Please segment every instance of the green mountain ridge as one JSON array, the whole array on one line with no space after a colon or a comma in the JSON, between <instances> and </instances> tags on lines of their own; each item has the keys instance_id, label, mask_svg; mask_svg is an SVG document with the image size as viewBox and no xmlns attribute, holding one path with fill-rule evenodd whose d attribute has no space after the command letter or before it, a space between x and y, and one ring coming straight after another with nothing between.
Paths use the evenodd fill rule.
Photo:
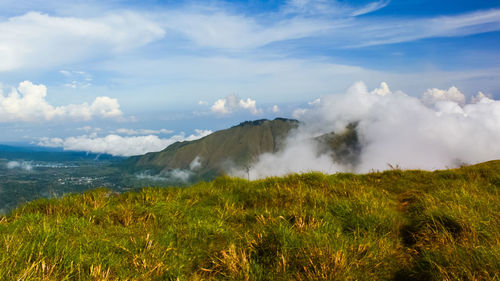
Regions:
<instances>
[{"instance_id":1,"label":"green mountain ridge","mask_svg":"<svg viewBox=\"0 0 500 281\"><path fill-rule=\"evenodd\" d=\"M198 140L177 142L158 152L154 152L139 156L132 157L125 161L123 166L129 171L151 171L155 173L167 172L178 169L191 171L195 175L194 180L202 179L211 180L232 169L248 169L263 153L276 153L284 148L286 139L293 131L299 127L299 121L293 119L277 118L273 120L264 119L244 122L225 130L218 131ZM355 124L350 124L342 134L328 133L312 139L318 146L318 153L330 153L333 160L346 164L355 165L361 149L358 139ZM199 167L193 169L193 161L199 161Z\"/></svg>"},{"instance_id":2,"label":"green mountain ridge","mask_svg":"<svg viewBox=\"0 0 500 281\"><path fill-rule=\"evenodd\" d=\"M290 131L298 127L299 121L290 119L278 118L274 120L265 120L247 121L239 124L228 129L215 132L203 138L192 141L177 142L171 145L159 152L148 153L141 156L132 157L124 163L128 169L141 170L150 170L156 172L166 172L170 170L179 169L190 170L191 163L198 157L201 166L195 171L199 178L207 178L211 179L221 174L229 167L243 167L256 160L259 155L270 152L276 152L282 147L284 142Z\"/></svg>"}]
</instances>

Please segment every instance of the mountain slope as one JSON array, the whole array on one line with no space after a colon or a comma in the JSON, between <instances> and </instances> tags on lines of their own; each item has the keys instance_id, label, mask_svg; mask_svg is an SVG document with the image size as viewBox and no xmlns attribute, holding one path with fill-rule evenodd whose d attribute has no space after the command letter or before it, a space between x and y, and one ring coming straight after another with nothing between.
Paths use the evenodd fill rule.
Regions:
<instances>
[{"instance_id":1,"label":"mountain slope","mask_svg":"<svg viewBox=\"0 0 500 281\"><path fill-rule=\"evenodd\" d=\"M261 120L244 122L229 129L218 131L201 139L193 141L176 142L162 151L153 153L148 153L142 156L132 157L124 163L128 169L143 170L152 170L158 172L176 169L193 170L202 178L211 178L224 172L227 167L244 167L253 161L255 161L260 154L268 152L277 152L283 145L283 143L291 130L296 128L299 124L297 120L278 118L274 120ZM199 165L195 163L199 161Z\"/></svg>"}]
</instances>

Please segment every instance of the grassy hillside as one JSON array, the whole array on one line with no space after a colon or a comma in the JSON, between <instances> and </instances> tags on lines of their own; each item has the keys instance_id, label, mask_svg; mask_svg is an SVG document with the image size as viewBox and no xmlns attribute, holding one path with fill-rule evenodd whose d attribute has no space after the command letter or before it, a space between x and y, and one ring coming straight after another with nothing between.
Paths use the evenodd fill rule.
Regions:
<instances>
[{"instance_id":1,"label":"grassy hillside","mask_svg":"<svg viewBox=\"0 0 500 281\"><path fill-rule=\"evenodd\" d=\"M201 183L188 188L148 188L135 192L115 194L103 188L58 199L39 200L19 208L9 215L0 219L0 280L298 280L500 280L500 160L460 169L432 172L395 170L364 175L341 174L329 176L313 173L250 182L245 180L222 177L208 183Z\"/></svg>"}]
</instances>

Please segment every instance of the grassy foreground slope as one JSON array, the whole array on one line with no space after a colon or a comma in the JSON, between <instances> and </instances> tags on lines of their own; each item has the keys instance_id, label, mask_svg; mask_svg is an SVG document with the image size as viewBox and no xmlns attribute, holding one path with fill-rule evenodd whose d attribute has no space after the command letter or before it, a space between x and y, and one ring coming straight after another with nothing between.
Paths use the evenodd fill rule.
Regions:
<instances>
[{"instance_id":1,"label":"grassy foreground slope","mask_svg":"<svg viewBox=\"0 0 500 281\"><path fill-rule=\"evenodd\" d=\"M147 188L137 192L118 194L102 189L56 199L38 200L17 209L8 216L0 218L0 280L203 280L210 279L267 280L500 280L500 160L458 169L432 172L395 170L364 175L340 174L329 176L313 173L250 182L245 180L222 177L208 183L200 183L188 188Z\"/></svg>"}]
</instances>

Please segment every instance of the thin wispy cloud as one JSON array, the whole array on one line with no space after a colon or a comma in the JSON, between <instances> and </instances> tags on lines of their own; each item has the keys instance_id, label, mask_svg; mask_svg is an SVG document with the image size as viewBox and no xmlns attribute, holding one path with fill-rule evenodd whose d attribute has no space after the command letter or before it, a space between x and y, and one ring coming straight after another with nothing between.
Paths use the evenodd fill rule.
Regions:
<instances>
[{"instance_id":1,"label":"thin wispy cloud","mask_svg":"<svg viewBox=\"0 0 500 281\"><path fill-rule=\"evenodd\" d=\"M258 19L220 9L216 11L198 10L200 11L183 10L172 12L167 12L165 18L168 19L161 23L165 28L186 38L200 47L218 48L225 49L249 49L258 48L276 42L309 37L331 28L335 25L331 22L306 19L290 18L264 23L260 23Z\"/></svg>"},{"instance_id":2,"label":"thin wispy cloud","mask_svg":"<svg viewBox=\"0 0 500 281\"><path fill-rule=\"evenodd\" d=\"M441 16L425 18L404 18L367 20L363 19L354 23L346 30L344 34L340 33L332 35L347 38L347 46L354 47L360 47L407 42L428 38L447 37L459 37L496 31L500 31L500 9L492 9L490 10L480 11L451 16ZM356 31L356 35L354 38L350 36L349 31Z\"/></svg>"},{"instance_id":3,"label":"thin wispy cloud","mask_svg":"<svg viewBox=\"0 0 500 281\"><path fill-rule=\"evenodd\" d=\"M174 132L173 130L163 129L156 129L158 130L152 129L134 129L124 128L120 128L113 131L112 132L112 133L128 135L153 135L166 134L170 134Z\"/></svg>"},{"instance_id":4,"label":"thin wispy cloud","mask_svg":"<svg viewBox=\"0 0 500 281\"><path fill-rule=\"evenodd\" d=\"M281 10L283 14L293 14L303 16L336 16L340 17L347 16L357 16L371 13L387 6L391 2L388 0L375 1L364 5L351 5L337 1L321 0L290 0L285 3Z\"/></svg>"},{"instance_id":5,"label":"thin wispy cloud","mask_svg":"<svg viewBox=\"0 0 500 281\"><path fill-rule=\"evenodd\" d=\"M341 48L350 47L360 47L413 41L426 38L443 37L457 37L496 31L500 30L500 9L477 11L448 16L402 17L358 17L363 15L377 11L389 5L390 1L382 1L372 2L360 7L355 7L328 1L314 1L298 0L287 3L279 13L262 14L251 16L221 7L212 7L208 9L183 9L166 12L166 20L161 23L167 29L188 39L199 47L230 49L250 49L259 48L274 43L298 40L318 37L329 38L332 46Z\"/></svg>"},{"instance_id":6,"label":"thin wispy cloud","mask_svg":"<svg viewBox=\"0 0 500 281\"><path fill-rule=\"evenodd\" d=\"M131 11L108 14L98 17L71 17L53 16L37 12L29 12L0 22L0 72L27 67L49 66L80 61L105 54L114 54L143 46L154 41L160 40L167 34L166 41L182 45L181 37L187 39L201 48L240 49L256 49L273 43L312 38L320 36L329 38L332 45L337 47L378 45L412 41L425 38L463 36L500 30L500 10L496 9L477 11L444 17L444 16L401 18L396 17L386 18L373 17L365 18L359 16L382 9L390 3L389 1L375 1L359 7L327 1L296 0L287 2L279 13L263 13L256 15L247 15L221 5L213 5L208 8L188 5L173 9L165 8L153 13L135 12Z\"/></svg>"}]
</instances>

